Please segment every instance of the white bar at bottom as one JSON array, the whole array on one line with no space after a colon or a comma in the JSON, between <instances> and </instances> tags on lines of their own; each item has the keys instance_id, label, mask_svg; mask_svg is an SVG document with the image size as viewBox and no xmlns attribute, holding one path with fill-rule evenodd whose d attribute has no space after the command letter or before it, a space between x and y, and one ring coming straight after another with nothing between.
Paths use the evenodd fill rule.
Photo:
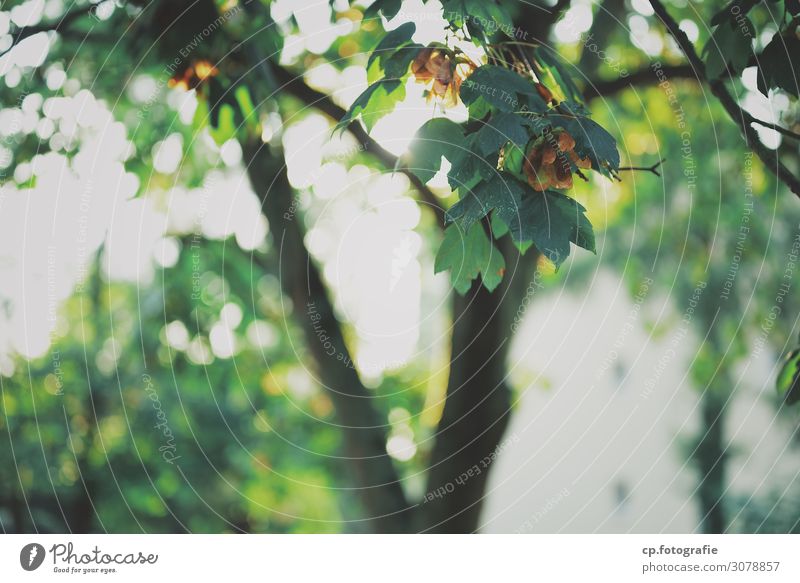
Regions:
<instances>
[{"instance_id":1,"label":"white bar at bottom","mask_svg":"<svg viewBox=\"0 0 800 583\"><path fill-rule=\"evenodd\" d=\"M327 583L401 583L437 581L473 582L500 581L643 581L800 582L800 561L797 557L800 539L792 535L305 535L5 535L0 538L0 578L2 582L90 580L121 582L162 581L194 574L202 581L220 580L226 583L256 579L263 581L323 581ZM36 569L26 571L41 558L39 548L44 548L44 558Z\"/></svg>"}]
</instances>

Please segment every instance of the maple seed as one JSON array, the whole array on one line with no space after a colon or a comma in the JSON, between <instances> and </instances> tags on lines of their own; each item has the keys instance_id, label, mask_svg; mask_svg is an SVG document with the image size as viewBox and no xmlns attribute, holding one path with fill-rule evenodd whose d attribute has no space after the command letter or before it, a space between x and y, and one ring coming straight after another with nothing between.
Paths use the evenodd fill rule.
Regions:
<instances>
[{"instance_id":1,"label":"maple seed","mask_svg":"<svg viewBox=\"0 0 800 583\"><path fill-rule=\"evenodd\" d=\"M218 74L218 70L213 64L206 60L198 60L193 62L181 70L177 71L169 81L168 86L172 88L180 88L184 90L195 89L199 87L203 82Z\"/></svg>"},{"instance_id":2,"label":"maple seed","mask_svg":"<svg viewBox=\"0 0 800 583\"><path fill-rule=\"evenodd\" d=\"M554 97L552 93L547 87L540 83L535 84L537 91L544 101L548 104L554 103L555 101Z\"/></svg>"},{"instance_id":3,"label":"maple seed","mask_svg":"<svg viewBox=\"0 0 800 583\"><path fill-rule=\"evenodd\" d=\"M421 50L417 55L411 66L411 71L418 83L432 84L427 98L439 98L453 106L457 104L459 91L464 78L471 72L473 67L468 62L460 62L448 48L436 46L430 46Z\"/></svg>"},{"instance_id":4,"label":"maple seed","mask_svg":"<svg viewBox=\"0 0 800 583\"><path fill-rule=\"evenodd\" d=\"M574 150L576 143L573 137L565 130L560 127L551 131L546 132L532 143L523 163L523 169L530 185L537 191L543 191L549 188L560 189L568 189L573 187L572 164L579 168L591 168L591 161L587 158L580 158Z\"/></svg>"}]
</instances>

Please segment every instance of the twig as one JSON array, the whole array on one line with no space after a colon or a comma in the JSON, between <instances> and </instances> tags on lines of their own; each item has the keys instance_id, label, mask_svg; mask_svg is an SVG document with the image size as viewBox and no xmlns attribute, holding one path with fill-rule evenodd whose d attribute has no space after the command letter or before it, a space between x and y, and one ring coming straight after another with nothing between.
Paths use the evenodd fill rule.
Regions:
<instances>
[{"instance_id":1,"label":"twig","mask_svg":"<svg viewBox=\"0 0 800 583\"><path fill-rule=\"evenodd\" d=\"M656 163L650 166L633 166L621 167L616 170L619 171L643 171L650 172L654 174L659 177L661 176L659 169L663 163L667 158L663 158Z\"/></svg>"},{"instance_id":2,"label":"twig","mask_svg":"<svg viewBox=\"0 0 800 583\"><path fill-rule=\"evenodd\" d=\"M495 44L499 45L511 45L532 48L536 49L542 45L538 43L534 43L519 41L504 40Z\"/></svg>"},{"instance_id":3,"label":"twig","mask_svg":"<svg viewBox=\"0 0 800 583\"><path fill-rule=\"evenodd\" d=\"M555 4L551 10L549 18L550 20L550 24L554 24L563 14L569 8L571 4L571 0L557 0L556 4Z\"/></svg>"},{"instance_id":4,"label":"twig","mask_svg":"<svg viewBox=\"0 0 800 583\"><path fill-rule=\"evenodd\" d=\"M800 198L800 180L781 162L778 151L769 150L760 140L757 131L749 123L750 116L741 108L726 87L721 79L709 80L705 75L705 67L688 36L680 29L678 24L668 12L660 0L649 0L655 12L688 59L698 78L705 79L711 91L717 98L733 121L738 124L745 140L752 151L760 158L767 168L796 195Z\"/></svg>"},{"instance_id":5,"label":"twig","mask_svg":"<svg viewBox=\"0 0 800 583\"><path fill-rule=\"evenodd\" d=\"M748 123L754 123L773 130L786 136L796 140L800 140L800 135L788 129L773 123L763 121L756 118L751 115L748 115Z\"/></svg>"}]
</instances>

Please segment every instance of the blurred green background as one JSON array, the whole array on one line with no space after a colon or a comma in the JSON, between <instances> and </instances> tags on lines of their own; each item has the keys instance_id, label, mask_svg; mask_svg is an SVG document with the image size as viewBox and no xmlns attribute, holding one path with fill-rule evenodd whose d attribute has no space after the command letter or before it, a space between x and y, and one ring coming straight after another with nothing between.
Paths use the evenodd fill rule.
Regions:
<instances>
[{"instance_id":1,"label":"blurred green background","mask_svg":"<svg viewBox=\"0 0 800 583\"><path fill-rule=\"evenodd\" d=\"M155 8L142 1L86 3L57 0L25 0L0 3L0 173L0 434L0 523L4 532L362 532L364 508L342 455L342 433L295 318L309 308L283 293L277 276L281 242L260 212L260 195L242 164L248 138L282 152L311 255L323 274L360 378L373 395L386 432L386 446L410 502L420 502L448 379L450 318L448 274L433 275L433 259L440 237L433 214L417 202L409 180L363 150L350 134L332 134L335 121L288 91L274 94L233 46L258 32L258 48L345 109L367 84L367 56L387 30L411 18L423 44L442 36L438 3L405 2L394 22L363 18L366 2L262 1L258 19L234 1L208 4L218 17L177 15L179 3ZM800 204L746 148L738 129L688 66L645 0L575 0L546 32L515 2L502 3L532 39L547 34L586 94L595 119L616 136L624 165L649 166L665 158L658 172L626 171L620 183L594 178L574 189L597 231L597 256L577 249L557 273L544 261L520 311L507 362L515 413L491 479L480 525L485 532L592 532L663 531L798 532L800 519L796 412L783 406L773 386L780 358L796 345L799 309L796 290ZM438 108L410 85L407 100L375 126L372 136L395 156L403 155L416 129ZM796 101L779 91L760 95L752 66L730 83L747 112L790 128L798 126ZM708 40L712 3L675 0L667 6L698 47ZM197 88L211 64L214 79L241 77L243 90L226 94L237 106L210 113ZM762 47L776 30L774 2L751 12ZM798 144L760 127L761 140L796 166ZM443 207L453 202L445 180L430 183ZM83 9L58 32L35 31ZM661 86L653 63L672 68ZM188 50L198 30L213 28ZM25 29L32 33L9 49ZM249 121L234 116L250 109Z\"/></svg>"}]
</instances>

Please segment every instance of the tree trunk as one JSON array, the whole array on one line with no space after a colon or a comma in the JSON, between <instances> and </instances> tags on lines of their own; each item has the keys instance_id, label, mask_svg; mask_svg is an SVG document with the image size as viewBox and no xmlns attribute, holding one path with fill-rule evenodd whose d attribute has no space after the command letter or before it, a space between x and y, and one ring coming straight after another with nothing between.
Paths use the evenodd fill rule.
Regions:
<instances>
[{"instance_id":1,"label":"tree trunk","mask_svg":"<svg viewBox=\"0 0 800 583\"><path fill-rule=\"evenodd\" d=\"M701 431L706 431L700 438L695 454L695 459L700 475L700 482L698 486L698 498L702 532L709 534L723 533L727 527L727 522L723 499L726 482L727 455L724 438L725 407L727 395L708 387L701 397L701 412L703 423Z\"/></svg>"},{"instance_id":2,"label":"tree trunk","mask_svg":"<svg viewBox=\"0 0 800 583\"><path fill-rule=\"evenodd\" d=\"M99 487L98 476L99 468L92 468L90 460L90 452L95 436L99 430L99 421L105 408L103 403L100 377L92 363L86 361L85 366L86 376L86 392L84 407L88 423L88 430L85 438L87 445L83 452L76 460L82 488L77 489L77 499L71 504L67 528L72 534L87 534L92 532L97 514L94 502ZM100 326L103 321L101 291L102 293L101 260L103 248L102 245L95 255L94 270L88 290L89 309L94 321L95 330L94 349L91 353L96 353L99 349L105 334L101 334ZM64 416L66 424L67 416L65 409Z\"/></svg>"},{"instance_id":3,"label":"tree trunk","mask_svg":"<svg viewBox=\"0 0 800 583\"><path fill-rule=\"evenodd\" d=\"M451 362L446 402L437 433L425 497L420 507L421 529L426 532L471 533L477 530L491 466L509 421L511 401L506 362L512 336L510 329L513 315L517 311L538 257L534 250L521 259L507 237L497 242L503 250L507 265L519 264L516 277L512 277L510 268L500 287L490 294L478 281L464 297L454 294Z\"/></svg>"},{"instance_id":4,"label":"tree trunk","mask_svg":"<svg viewBox=\"0 0 800 583\"><path fill-rule=\"evenodd\" d=\"M407 503L396 471L386 451L386 419L375 409L373 396L360 381L321 277L304 244L304 228L292 202L294 193L289 183L282 155L271 155L268 146L258 142L245 142L243 146L248 173L253 187L262 200L262 209L269 223L273 240L272 247L277 257L278 273L283 291L293 302L293 315L297 325L304 331L307 347L313 358L321 382L331 398L343 434L344 454L342 475L351 475L355 490L352 494L361 501L366 516L363 520L364 529L375 532L404 532L410 529L411 508ZM323 343L320 333L327 337Z\"/></svg>"}]
</instances>

